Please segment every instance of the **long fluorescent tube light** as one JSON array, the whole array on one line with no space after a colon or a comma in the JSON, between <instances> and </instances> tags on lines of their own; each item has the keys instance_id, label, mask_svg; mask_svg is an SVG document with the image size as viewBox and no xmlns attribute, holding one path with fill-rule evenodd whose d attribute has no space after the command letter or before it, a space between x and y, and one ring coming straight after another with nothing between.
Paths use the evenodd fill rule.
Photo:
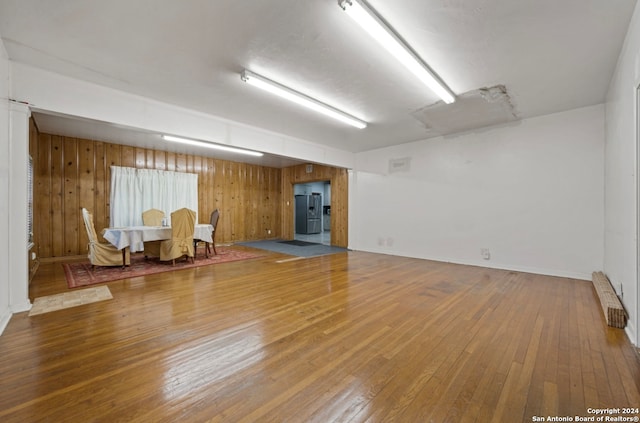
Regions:
<instances>
[{"instance_id":1,"label":"long fluorescent tube light","mask_svg":"<svg viewBox=\"0 0 640 423\"><path fill-rule=\"evenodd\" d=\"M241 79L245 82L300 105L360 129L366 128L367 123L348 114L323 103L315 99L259 75L245 69L241 74Z\"/></svg>"},{"instance_id":2,"label":"long fluorescent tube light","mask_svg":"<svg viewBox=\"0 0 640 423\"><path fill-rule=\"evenodd\" d=\"M400 38L370 6L365 2L361 0L338 0L338 5L368 33L410 71L442 99L445 103L449 104L455 102L455 95L452 91Z\"/></svg>"},{"instance_id":3,"label":"long fluorescent tube light","mask_svg":"<svg viewBox=\"0 0 640 423\"><path fill-rule=\"evenodd\" d=\"M241 149L208 142L200 141L168 135L161 135L164 140L186 144L195 146L204 147L230 152L242 154L259 157L264 155L263 153L254 151Z\"/></svg>"}]
</instances>

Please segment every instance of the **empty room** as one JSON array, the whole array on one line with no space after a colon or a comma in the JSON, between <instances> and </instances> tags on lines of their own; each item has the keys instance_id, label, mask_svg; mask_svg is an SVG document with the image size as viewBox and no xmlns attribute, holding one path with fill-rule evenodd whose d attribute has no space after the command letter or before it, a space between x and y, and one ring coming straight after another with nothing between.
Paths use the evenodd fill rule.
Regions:
<instances>
[{"instance_id":1,"label":"empty room","mask_svg":"<svg viewBox=\"0 0 640 423\"><path fill-rule=\"evenodd\" d=\"M635 0L451 1L447 0L167 1L0 0L0 422L127 422L464 422L639 421L640 399L640 9Z\"/></svg>"}]
</instances>

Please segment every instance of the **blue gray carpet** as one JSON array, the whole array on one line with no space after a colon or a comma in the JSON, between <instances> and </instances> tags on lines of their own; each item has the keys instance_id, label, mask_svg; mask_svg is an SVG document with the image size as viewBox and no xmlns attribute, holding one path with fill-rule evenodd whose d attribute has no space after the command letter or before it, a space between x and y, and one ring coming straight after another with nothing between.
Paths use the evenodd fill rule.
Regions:
<instances>
[{"instance_id":1,"label":"blue gray carpet","mask_svg":"<svg viewBox=\"0 0 640 423\"><path fill-rule=\"evenodd\" d=\"M238 243L236 244L239 245L277 252L289 255L301 257L308 257L317 256L349 251L348 249L340 247L325 245L317 243L301 242L293 242L278 240L265 240L263 241L258 241Z\"/></svg>"}]
</instances>

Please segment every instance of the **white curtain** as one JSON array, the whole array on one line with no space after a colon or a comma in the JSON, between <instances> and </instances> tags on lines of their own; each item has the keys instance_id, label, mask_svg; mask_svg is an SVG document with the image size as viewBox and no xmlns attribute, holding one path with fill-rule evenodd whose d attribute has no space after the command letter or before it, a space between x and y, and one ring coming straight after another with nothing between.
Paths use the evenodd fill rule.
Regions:
<instances>
[{"instance_id":1,"label":"white curtain","mask_svg":"<svg viewBox=\"0 0 640 423\"><path fill-rule=\"evenodd\" d=\"M162 210L168 218L173 211L185 207L197 212L198 208L198 191L197 174L146 169L139 169L115 166L111 166L110 227L117 227L142 225L142 212L152 208Z\"/></svg>"}]
</instances>

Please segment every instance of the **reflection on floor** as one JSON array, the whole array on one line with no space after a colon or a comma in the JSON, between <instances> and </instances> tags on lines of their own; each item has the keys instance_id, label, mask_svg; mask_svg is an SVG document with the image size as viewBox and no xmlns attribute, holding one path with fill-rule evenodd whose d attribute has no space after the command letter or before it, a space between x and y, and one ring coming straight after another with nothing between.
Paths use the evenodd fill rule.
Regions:
<instances>
[{"instance_id":1,"label":"reflection on floor","mask_svg":"<svg viewBox=\"0 0 640 423\"><path fill-rule=\"evenodd\" d=\"M319 243L325 245L330 245L331 238L330 231L324 231L317 234L300 234L296 233L293 239L302 241Z\"/></svg>"}]
</instances>

